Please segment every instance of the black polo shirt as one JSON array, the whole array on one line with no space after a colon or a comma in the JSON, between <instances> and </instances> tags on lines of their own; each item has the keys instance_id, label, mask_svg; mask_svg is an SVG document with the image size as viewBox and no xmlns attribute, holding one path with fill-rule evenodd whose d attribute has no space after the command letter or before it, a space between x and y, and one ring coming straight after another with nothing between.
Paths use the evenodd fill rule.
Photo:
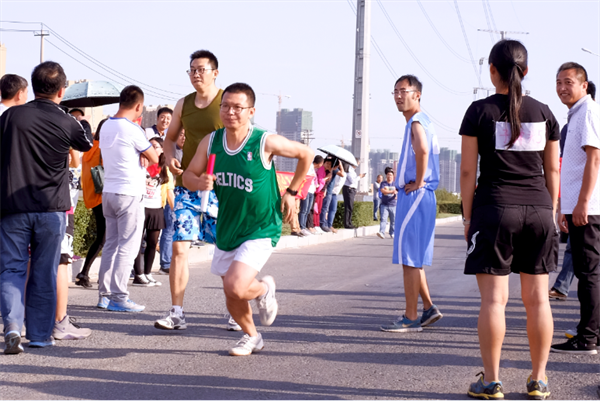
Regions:
<instances>
[{"instance_id":1,"label":"black polo shirt","mask_svg":"<svg viewBox=\"0 0 600 401\"><path fill-rule=\"evenodd\" d=\"M85 121L80 122L67 113L67 109L49 100L43 99L36 99L24 105L11 107L0 116L0 209L2 215L32 212L63 212L70 209L68 158L70 148L80 151L88 151L94 145L90 125Z\"/></svg>"}]
</instances>

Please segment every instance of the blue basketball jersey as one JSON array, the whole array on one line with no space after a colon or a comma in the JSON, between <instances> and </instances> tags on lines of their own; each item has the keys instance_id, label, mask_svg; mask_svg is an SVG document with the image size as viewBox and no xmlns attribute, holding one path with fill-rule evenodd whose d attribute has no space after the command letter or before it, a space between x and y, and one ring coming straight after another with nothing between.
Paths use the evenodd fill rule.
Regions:
<instances>
[{"instance_id":1,"label":"blue basketball jersey","mask_svg":"<svg viewBox=\"0 0 600 401\"><path fill-rule=\"evenodd\" d=\"M427 115L422 112L417 112L406 124L402 150L398 166L396 185L399 190L403 188L406 184L416 180L417 169L416 162L415 153L412 147L411 131L413 122L419 122L424 128L427 138L427 142L429 149L428 163L424 178L426 184L424 188L432 191L437 189L440 177L439 170L439 157L440 149L438 139L433 124Z\"/></svg>"}]
</instances>

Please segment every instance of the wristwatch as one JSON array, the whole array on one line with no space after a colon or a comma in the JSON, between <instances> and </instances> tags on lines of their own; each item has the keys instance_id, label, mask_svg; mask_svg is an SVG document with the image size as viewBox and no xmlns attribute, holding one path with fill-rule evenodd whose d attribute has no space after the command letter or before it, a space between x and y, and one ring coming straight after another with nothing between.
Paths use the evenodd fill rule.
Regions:
<instances>
[{"instance_id":1,"label":"wristwatch","mask_svg":"<svg viewBox=\"0 0 600 401\"><path fill-rule=\"evenodd\" d=\"M463 217L462 220L464 226L470 225L471 221L470 219L468 220Z\"/></svg>"},{"instance_id":2,"label":"wristwatch","mask_svg":"<svg viewBox=\"0 0 600 401\"><path fill-rule=\"evenodd\" d=\"M292 195L292 196L296 196L298 193L298 191L291 190L289 187L286 190L286 192Z\"/></svg>"}]
</instances>

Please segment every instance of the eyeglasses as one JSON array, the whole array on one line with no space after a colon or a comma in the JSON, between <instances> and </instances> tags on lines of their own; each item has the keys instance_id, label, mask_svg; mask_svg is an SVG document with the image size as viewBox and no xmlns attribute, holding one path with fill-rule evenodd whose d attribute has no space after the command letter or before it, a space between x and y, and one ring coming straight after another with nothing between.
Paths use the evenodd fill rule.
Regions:
<instances>
[{"instance_id":1,"label":"eyeglasses","mask_svg":"<svg viewBox=\"0 0 600 401\"><path fill-rule=\"evenodd\" d=\"M215 70L211 68L200 68L198 69L191 69L186 71L186 73L190 76L195 76L197 72L199 75L203 75L206 71Z\"/></svg>"},{"instance_id":2,"label":"eyeglasses","mask_svg":"<svg viewBox=\"0 0 600 401\"><path fill-rule=\"evenodd\" d=\"M400 95L401 97L406 96L407 93L414 92L419 92L416 90L403 90L397 91L399 90L395 90L391 93L393 96L397 96Z\"/></svg>"},{"instance_id":3,"label":"eyeglasses","mask_svg":"<svg viewBox=\"0 0 600 401\"><path fill-rule=\"evenodd\" d=\"M221 111L228 112L231 110L233 110L235 114L241 114L245 109L249 109L253 106L249 107L231 106L223 104L220 104L220 107Z\"/></svg>"}]
</instances>

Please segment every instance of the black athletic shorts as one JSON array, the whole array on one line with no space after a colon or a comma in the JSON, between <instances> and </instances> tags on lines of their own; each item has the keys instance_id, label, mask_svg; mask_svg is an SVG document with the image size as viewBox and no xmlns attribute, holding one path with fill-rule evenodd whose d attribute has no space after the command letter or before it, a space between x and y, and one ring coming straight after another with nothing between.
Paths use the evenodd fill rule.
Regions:
<instances>
[{"instance_id":1,"label":"black athletic shorts","mask_svg":"<svg viewBox=\"0 0 600 401\"><path fill-rule=\"evenodd\" d=\"M542 274L556 271L558 262L559 235L554 222L551 208L540 206L495 205L484 205L474 209L468 234L467 260L465 266L465 274L475 274L482 273L496 275L507 275L511 273Z\"/></svg>"}]
</instances>

